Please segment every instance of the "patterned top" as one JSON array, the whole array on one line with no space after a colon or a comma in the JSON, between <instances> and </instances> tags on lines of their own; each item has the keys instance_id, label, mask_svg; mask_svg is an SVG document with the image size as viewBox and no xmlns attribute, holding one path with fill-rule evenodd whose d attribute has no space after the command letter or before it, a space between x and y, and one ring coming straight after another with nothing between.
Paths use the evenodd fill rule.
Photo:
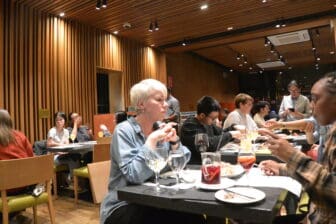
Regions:
<instances>
[{"instance_id":1,"label":"patterned top","mask_svg":"<svg viewBox=\"0 0 336 224\"><path fill-rule=\"evenodd\" d=\"M336 148L336 124L335 122L329 132L325 146L325 149L322 158L321 164L315 162L310 158L306 156L302 153L297 151L294 151L291 158L287 163L287 170L282 170L281 174L286 173L300 182L308 193L312 200L316 206L316 211L310 216L312 223L316 223L320 224L325 223L332 224L336 224Z\"/></svg>"}]
</instances>

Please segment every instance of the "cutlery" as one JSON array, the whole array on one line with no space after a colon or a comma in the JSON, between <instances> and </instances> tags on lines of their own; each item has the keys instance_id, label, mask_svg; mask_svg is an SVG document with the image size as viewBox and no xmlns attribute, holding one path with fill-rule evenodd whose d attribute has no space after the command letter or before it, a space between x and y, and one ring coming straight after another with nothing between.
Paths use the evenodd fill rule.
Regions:
<instances>
[{"instance_id":1,"label":"cutlery","mask_svg":"<svg viewBox=\"0 0 336 224\"><path fill-rule=\"evenodd\" d=\"M235 195L242 197L246 199L252 200L256 200L256 198L254 197L249 196L244 194L233 191L226 188L227 189L222 189L225 191L229 193L233 193Z\"/></svg>"}]
</instances>

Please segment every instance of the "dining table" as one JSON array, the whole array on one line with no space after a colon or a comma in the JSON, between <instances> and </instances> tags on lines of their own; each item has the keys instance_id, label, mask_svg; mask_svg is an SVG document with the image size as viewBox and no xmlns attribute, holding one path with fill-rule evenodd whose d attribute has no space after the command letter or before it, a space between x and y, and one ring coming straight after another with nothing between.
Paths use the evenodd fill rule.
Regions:
<instances>
[{"instance_id":1,"label":"dining table","mask_svg":"<svg viewBox=\"0 0 336 224\"><path fill-rule=\"evenodd\" d=\"M47 150L49 152L58 152L75 153L82 153L89 152L93 150L93 146L98 143L95 141L85 141L87 142L71 143L67 144L58 146L48 147Z\"/></svg>"},{"instance_id":2,"label":"dining table","mask_svg":"<svg viewBox=\"0 0 336 224\"><path fill-rule=\"evenodd\" d=\"M262 175L259 168L252 168L254 169L250 184L245 185L245 175L238 175L235 180L226 177L222 177L220 187L211 188L204 188L200 180L201 173L200 169L195 170L195 166L185 172L196 174L199 178L193 183L180 184L178 188L174 184L175 179L169 178L160 178L161 191L157 192L154 184L150 182L139 185L130 185L123 187L117 188L118 199L132 203L165 209L197 214L201 214L218 219L232 218L238 220L243 220L255 223L272 223L276 216L279 215L280 208L289 190L300 194L301 189L298 183L288 177L282 177L288 179L278 179L278 181L269 177ZM222 200L222 196L218 197L220 191L233 190L237 188L251 189L265 193L261 200L252 201L252 203L232 203L226 200ZM253 196L253 194L248 194L243 192L242 196L239 194L234 196L242 197L249 196ZM286 185L294 185L290 188L287 188ZM232 185L230 181L236 181ZM228 181L231 185L227 186ZM184 179L182 174L181 178Z\"/></svg>"}]
</instances>

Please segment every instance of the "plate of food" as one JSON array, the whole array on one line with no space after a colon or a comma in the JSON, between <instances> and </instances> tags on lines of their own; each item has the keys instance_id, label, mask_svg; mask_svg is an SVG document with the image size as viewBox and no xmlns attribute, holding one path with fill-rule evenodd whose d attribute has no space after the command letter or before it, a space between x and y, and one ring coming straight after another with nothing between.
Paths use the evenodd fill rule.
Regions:
<instances>
[{"instance_id":1,"label":"plate of food","mask_svg":"<svg viewBox=\"0 0 336 224\"><path fill-rule=\"evenodd\" d=\"M232 178L238 177L242 175L244 172L244 170L242 166L238 164L236 165L231 164L229 163L221 162L221 177Z\"/></svg>"},{"instance_id":2,"label":"plate of food","mask_svg":"<svg viewBox=\"0 0 336 224\"><path fill-rule=\"evenodd\" d=\"M264 192L255 188L249 187L240 187L236 186L238 187L233 187L227 188L220 190L215 193L215 198L220 201L228 203L237 204L246 204L255 203L263 200L266 196Z\"/></svg>"}]
</instances>

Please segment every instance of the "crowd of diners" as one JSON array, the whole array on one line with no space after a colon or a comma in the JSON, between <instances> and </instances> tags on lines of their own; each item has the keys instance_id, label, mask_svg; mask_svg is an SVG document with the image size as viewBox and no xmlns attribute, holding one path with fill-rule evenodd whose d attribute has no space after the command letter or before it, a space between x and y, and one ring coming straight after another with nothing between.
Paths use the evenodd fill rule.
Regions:
<instances>
[{"instance_id":1,"label":"crowd of diners","mask_svg":"<svg viewBox=\"0 0 336 224\"><path fill-rule=\"evenodd\" d=\"M145 161L145 154L156 149L157 144L161 144L167 150L182 150L186 159L192 164L200 164L200 152L195 148L194 141L195 135L199 133L206 133L209 138L209 151L214 151L229 142L240 138L246 130L258 130L259 134L268 136L269 150L285 163L278 163L274 161L262 161L259 166L268 175L288 175L301 183L304 189L309 195L313 204L309 218L314 223L336 223L336 214L335 210L336 202L336 157L336 72L330 72L312 85L311 92L311 101L306 97L300 94L300 86L294 81L290 82L288 86L289 95L283 97L278 115L280 119L264 120L270 110L270 106L267 102L261 101L254 104L253 96L243 93L237 94L234 100L236 109L229 113L221 108L217 100L210 96L203 96L196 104L197 109L196 115L188 118L182 125L178 134L176 128L175 117L167 118L168 105L167 100L168 95L166 86L158 80L150 79L143 80L133 86L130 90L131 106L136 108L136 116L131 116L117 125L112 133L111 154L111 169L107 194L101 205L100 214L100 222L108 224L115 223L171 223L178 220L182 220L186 223L207 223L209 217L134 204L118 200L115 189L132 184L141 184L151 178L154 174ZM0 110L0 159L13 159L33 156L32 147L24 134L13 129L13 124L9 114L6 110ZM55 127L49 130L47 143L48 147L69 143L69 141L79 141L92 139L92 132L81 124L81 117L77 112L69 115L70 122L69 129L65 129L66 115L62 112L56 112L55 117ZM319 143L312 148L317 150L316 159L308 156L295 148L287 141L270 131L277 128L304 131L310 144ZM59 154L55 156L55 164L67 164L70 170L78 165L72 163L79 160L68 154ZM158 121L166 121L161 124L159 129L153 129L153 124ZM227 118L221 122L217 121L220 112ZM253 105L255 109L255 115L251 116ZM18 193L21 189L17 189L10 193ZM71 180L71 171L68 178Z\"/></svg>"}]
</instances>

